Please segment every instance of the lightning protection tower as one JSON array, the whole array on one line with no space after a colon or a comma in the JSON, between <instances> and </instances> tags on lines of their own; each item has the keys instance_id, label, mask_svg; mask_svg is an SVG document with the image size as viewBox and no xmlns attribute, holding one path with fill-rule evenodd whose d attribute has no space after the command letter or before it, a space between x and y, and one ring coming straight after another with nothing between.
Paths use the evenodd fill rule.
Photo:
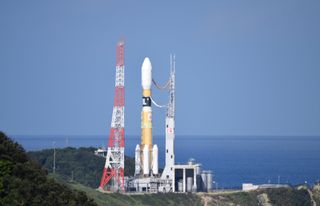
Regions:
<instances>
[{"instance_id":1,"label":"lightning protection tower","mask_svg":"<svg viewBox=\"0 0 320 206\"><path fill-rule=\"evenodd\" d=\"M103 172L99 188L100 190L117 191L124 191L124 105L125 101L124 78L124 42L120 41L116 48L116 66L115 87L115 91L114 102L109 140L106 161Z\"/></svg>"}]
</instances>

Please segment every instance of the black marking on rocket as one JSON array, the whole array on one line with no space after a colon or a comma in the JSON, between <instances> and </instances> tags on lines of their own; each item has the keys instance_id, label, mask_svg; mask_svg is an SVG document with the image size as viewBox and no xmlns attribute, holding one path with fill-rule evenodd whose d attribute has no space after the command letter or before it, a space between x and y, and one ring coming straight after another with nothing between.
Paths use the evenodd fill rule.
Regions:
<instances>
[{"instance_id":1,"label":"black marking on rocket","mask_svg":"<svg viewBox=\"0 0 320 206\"><path fill-rule=\"evenodd\" d=\"M149 97L142 97L143 101L143 108L145 106L149 106L150 108L151 104L151 98Z\"/></svg>"}]
</instances>

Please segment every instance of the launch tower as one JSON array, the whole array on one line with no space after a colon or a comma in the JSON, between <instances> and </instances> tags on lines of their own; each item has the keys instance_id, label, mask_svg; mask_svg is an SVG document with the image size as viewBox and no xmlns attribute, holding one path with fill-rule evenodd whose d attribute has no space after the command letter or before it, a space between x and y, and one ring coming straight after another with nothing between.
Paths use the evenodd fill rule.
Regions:
<instances>
[{"instance_id":1,"label":"launch tower","mask_svg":"<svg viewBox=\"0 0 320 206\"><path fill-rule=\"evenodd\" d=\"M120 41L116 48L116 62L115 91L114 102L109 140L105 166L103 172L99 188L100 190L119 191L124 191L124 105L125 101L124 78L124 42Z\"/></svg>"},{"instance_id":2,"label":"launch tower","mask_svg":"<svg viewBox=\"0 0 320 206\"><path fill-rule=\"evenodd\" d=\"M166 151L165 154L165 167L161 177L161 179L171 179L171 181L174 177L174 168L175 162L174 149L175 127L175 55L171 55L170 58L170 75L169 80L166 86L169 91L169 101L167 107L166 120L165 125L166 123L165 142Z\"/></svg>"}]
</instances>

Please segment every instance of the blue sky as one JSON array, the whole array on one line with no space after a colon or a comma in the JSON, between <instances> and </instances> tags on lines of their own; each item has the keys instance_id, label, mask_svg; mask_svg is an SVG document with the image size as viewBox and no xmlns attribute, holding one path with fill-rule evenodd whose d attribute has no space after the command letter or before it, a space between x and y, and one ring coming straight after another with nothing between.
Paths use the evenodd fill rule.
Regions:
<instances>
[{"instance_id":1,"label":"blue sky","mask_svg":"<svg viewBox=\"0 0 320 206\"><path fill-rule=\"evenodd\" d=\"M2 0L0 4L0 129L10 134L65 134L107 134L110 126L113 99L115 64L115 46L120 37L124 37L126 44L125 58L126 66L126 106L125 123L126 133L131 135L140 134L141 89L140 76L140 67L145 56L150 57L153 67L153 76L159 83L165 83L169 72L169 53L176 53L176 134L203 135L320 135L320 1L273 0L269 1L225 1L86 1L82 0L56 1L16 1ZM160 135L164 132L164 111L154 107L154 133ZM153 90L154 98L160 102L166 102L166 94Z\"/></svg>"}]
</instances>

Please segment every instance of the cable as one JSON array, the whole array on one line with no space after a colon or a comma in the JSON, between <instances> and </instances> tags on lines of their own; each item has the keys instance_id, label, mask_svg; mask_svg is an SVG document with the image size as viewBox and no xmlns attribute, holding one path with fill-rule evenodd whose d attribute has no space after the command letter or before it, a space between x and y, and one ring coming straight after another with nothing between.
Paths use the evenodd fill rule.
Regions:
<instances>
[{"instance_id":1,"label":"cable","mask_svg":"<svg viewBox=\"0 0 320 206\"><path fill-rule=\"evenodd\" d=\"M166 105L160 105L155 102L151 96L150 98L151 100L154 105L160 108L168 107L167 103Z\"/></svg>"},{"instance_id":2,"label":"cable","mask_svg":"<svg viewBox=\"0 0 320 206\"><path fill-rule=\"evenodd\" d=\"M152 79L153 84L160 90L168 89L168 87L170 83L170 78L168 81L164 86L160 86L156 83L154 79Z\"/></svg>"}]
</instances>

